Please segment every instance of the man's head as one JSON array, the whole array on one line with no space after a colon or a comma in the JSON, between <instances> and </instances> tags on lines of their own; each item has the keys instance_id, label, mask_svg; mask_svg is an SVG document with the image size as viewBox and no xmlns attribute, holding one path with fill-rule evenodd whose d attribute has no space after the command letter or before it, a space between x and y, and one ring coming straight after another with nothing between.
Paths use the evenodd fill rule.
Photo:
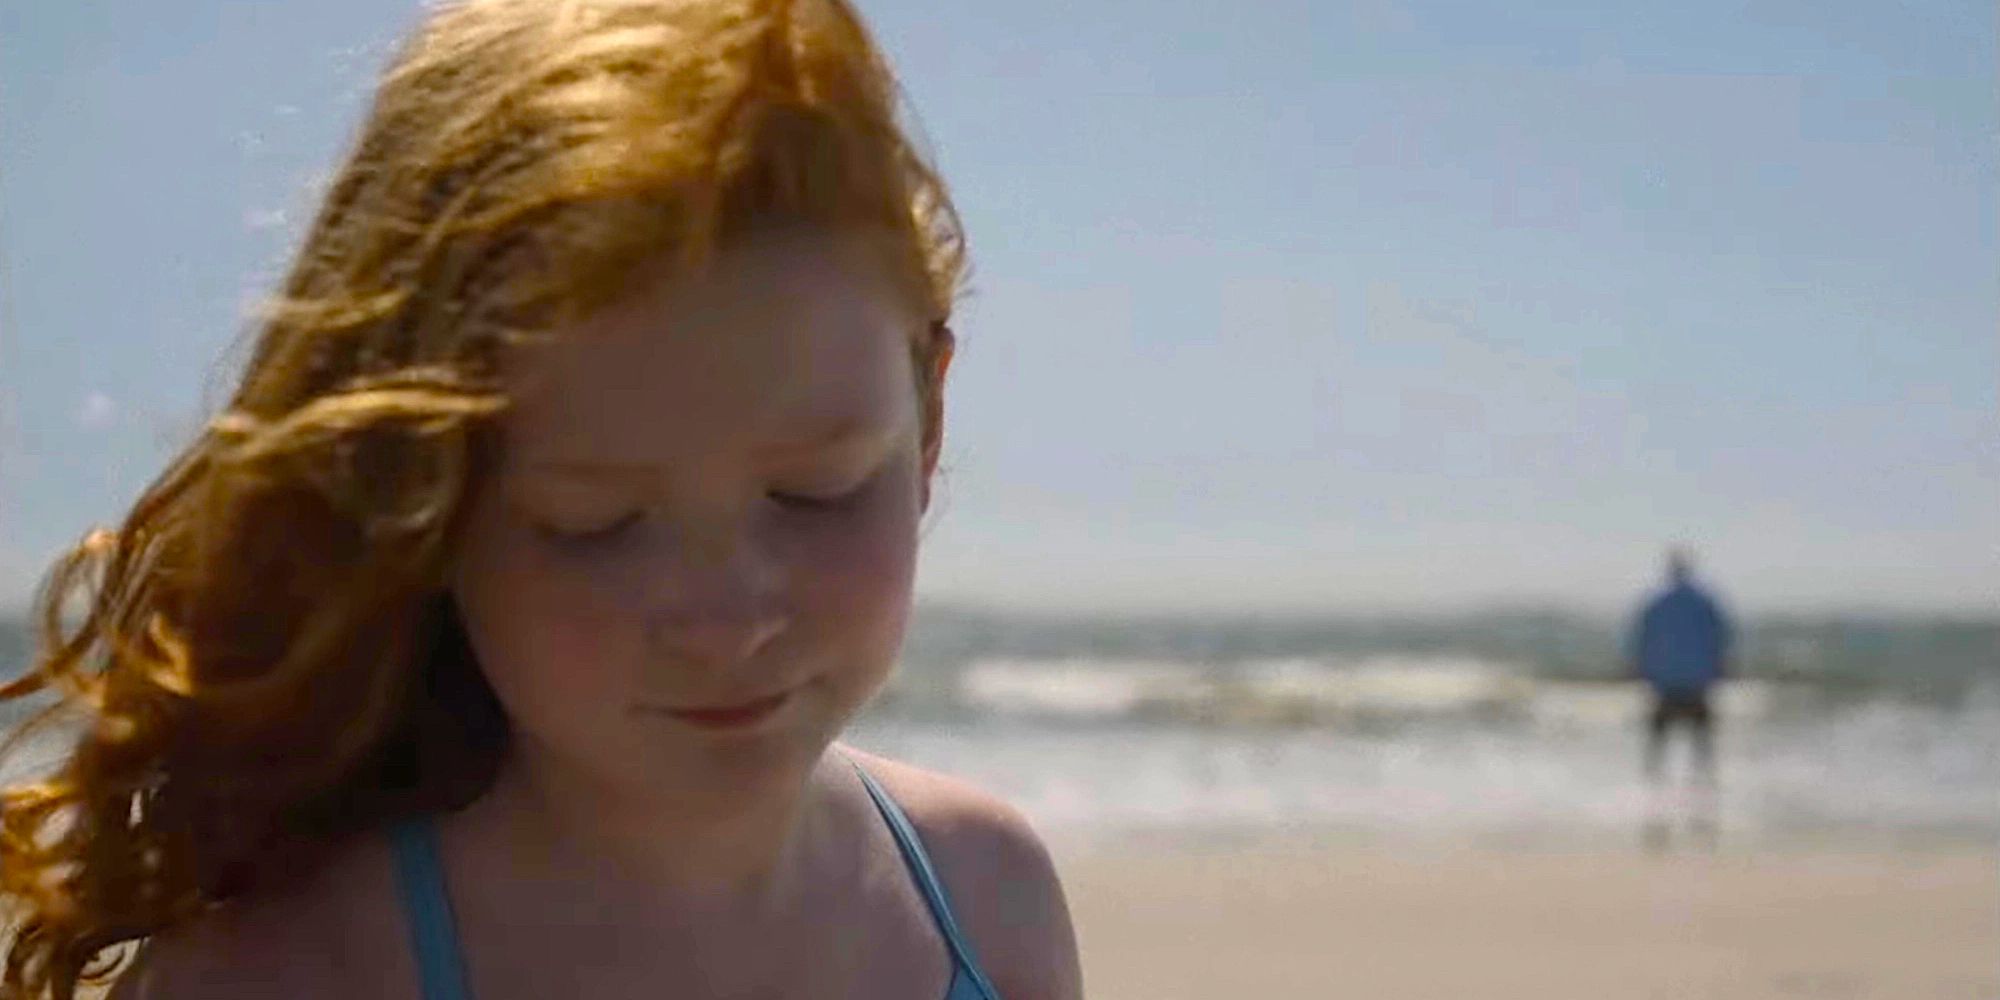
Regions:
<instances>
[{"instance_id":1,"label":"man's head","mask_svg":"<svg viewBox=\"0 0 2000 1000\"><path fill-rule=\"evenodd\" d=\"M1675 584L1687 583L1691 577L1692 569L1692 554L1686 546L1677 545L1670 548L1667 553L1668 578Z\"/></svg>"}]
</instances>

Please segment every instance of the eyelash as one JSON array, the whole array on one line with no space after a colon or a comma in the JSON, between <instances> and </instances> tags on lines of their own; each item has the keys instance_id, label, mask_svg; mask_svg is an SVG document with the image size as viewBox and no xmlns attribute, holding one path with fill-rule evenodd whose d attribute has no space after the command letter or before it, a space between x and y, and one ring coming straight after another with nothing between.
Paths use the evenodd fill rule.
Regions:
<instances>
[{"instance_id":1,"label":"eyelash","mask_svg":"<svg viewBox=\"0 0 2000 1000\"><path fill-rule=\"evenodd\" d=\"M543 523L536 525L537 531L550 541L567 545L582 545L610 541L638 523L643 515L636 510L600 527L579 531L566 530ZM855 502L865 488L865 483L841 494L823 497L804 494L774 492L767 495L773 501L790 508L814 512L839 511Z\"/></svg>"},{"instance_id":2,"label":"eyelash","mask_svg":"<svg viewBox=\"0 0 2000 1000\"><path fill-rule=\"evenodd\" d=\"M578 531L566 530L543 523L535 523L536 531L547 540L557 544L579 546L610 540L636 524L641 516L637 511L625 515L601 527Z\"/></svg>"},{"instance_id":3,"label":"eyelash","mask_svg":"<svg viewBox=\"0 0 2000 1000\"><path fill-rule=\"evenodd\" d=\"M832 496L819 496L773 492L769 495L772 500L785 506L816 511L837 510L850 504L857 499L862 491L862 487L856 487L843 493Z\"/></svg>"}]
</instances>

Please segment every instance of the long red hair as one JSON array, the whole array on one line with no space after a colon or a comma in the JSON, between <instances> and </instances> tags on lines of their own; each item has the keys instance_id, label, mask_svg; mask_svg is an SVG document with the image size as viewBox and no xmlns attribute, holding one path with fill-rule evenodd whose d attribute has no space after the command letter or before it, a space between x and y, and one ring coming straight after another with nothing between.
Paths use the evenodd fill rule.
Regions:
<instances>
[{"instance_id":1,"label":"long red hair","mask_svg":"<svg viewBox=\"0 0 2000 1000\"><path fill-rule=\"evenodd\" d=\"M10 753L39 731L71 741L57 768L0 792L0 892L9 908L0 998L71 997L80 983L106 980L123 948L293 871L344 836L411 811L457 807L484 792L507 742L507 722L471 655L444 587L463 499L489 458L495 416L505 408L497 362L510 343L550 333L612 299L635 266L664 254L695 268L752 227L772 221L887 230L935 331L911 343L920 394L934 397L932 356L964 276L963 234L943 183L899 122L896 83L856 13L842 0L474 0L433 10L387 68L354 148L329 188L226 408L144 492L117 529L96 531L52 567L36 600L39 645L28 673L0 690L0 700L53 692L57 701L11 736Z\"/></svg>"}]
</instances>

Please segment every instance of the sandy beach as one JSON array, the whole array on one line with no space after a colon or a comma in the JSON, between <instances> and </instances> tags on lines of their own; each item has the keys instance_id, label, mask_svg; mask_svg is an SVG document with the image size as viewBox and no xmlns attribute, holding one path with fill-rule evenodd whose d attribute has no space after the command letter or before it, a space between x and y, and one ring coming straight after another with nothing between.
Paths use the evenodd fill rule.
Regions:
<instances>
[{"instance_id":1,"label":"sandy beach","mask_svg":"<svg viewBox=\"0 0 2000 1000\"><path fill-rule=\"evenodd\" d=\"M1349 997L1388 1000L1679 998L1842 998L1846 1000L1993 1000L2000 997L2000 854L1975 848L1841 853L1821 849L1651 856L1607 850L1567 853L1477 848L1395 848L1306 844L1148 844L1058 851L1083 951L1088 996L1098 1000L1270 1000Z\"/></svg>"}]
</instances>

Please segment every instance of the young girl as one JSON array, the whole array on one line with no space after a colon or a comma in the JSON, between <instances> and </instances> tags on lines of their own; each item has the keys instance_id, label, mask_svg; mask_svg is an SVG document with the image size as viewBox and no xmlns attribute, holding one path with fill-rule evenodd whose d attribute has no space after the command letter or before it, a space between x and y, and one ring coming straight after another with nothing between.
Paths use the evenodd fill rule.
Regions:
<instances>
[{"instance_id":1,"label":"young girl","mask_svg":"<svg viewBox=\"0 0 2000 1000\"><path fill-rule=\"evenodd\" d=\"M958 781L839 746L835 736L886 679L905 631L919 523L939 454L951 306L963 274L961 233L943 185L896 124L893 78L845 0L477 0L436 10L388 69L354 152L334 182L226 410L142 496L118 532L96 532L53 569L41 599L45 640L32 672L3 693L59 692L63 703L37 723L83 720L58 771L6 791L0 881L12 905L1 993L56 998L115 975L115 998L382 997L416 1000L656 997L1076 998L1081 991L1072 931L1048 855L1016 811Z\"/></svg>"}]
</instances>

